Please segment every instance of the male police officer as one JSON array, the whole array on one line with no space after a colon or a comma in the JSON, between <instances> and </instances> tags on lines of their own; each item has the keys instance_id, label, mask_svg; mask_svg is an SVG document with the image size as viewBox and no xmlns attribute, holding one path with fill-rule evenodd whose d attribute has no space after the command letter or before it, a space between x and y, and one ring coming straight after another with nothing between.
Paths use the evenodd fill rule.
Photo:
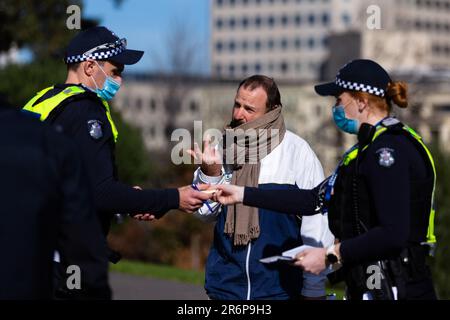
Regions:
<instances>
[{"instance_id":1,"label":"male police officer","mask_svg":"<svg viewBox=\"0 0 450 320\"><path fill-rule=\"evenodd\" d=\"M60 252L62 261L73 268L68 270L74 277L73 287L66 293L73 297L109 299L110 295L107 274L107 247L94 208L92 196L89 191L89 186L79 153L74 143L52 128L24 116L14 109L9 110L0 103L0 190L1 197L0 216L0 250L1 254L0 273L0 299L48 299L52 297L52 259L55 248Z\"/></svg>"},{"instance_id":2,"label":"male police officer","mask_svg":"<svg viewBox=\"0 0 450 320\"><path fill-rule=\"evenodd\" d=\"M178 208L191 213L202 205L202 201L207 199L211 196L197 191L188 186L177 189L149 190L139 190L119 182L117 178L114 156L114 147L118 137L118 133L110 114L110 108L107 101L113 98L119 89L122 81L121 74L125 65L136 64L141 58L144 52L126 49L126 39L121 39L105 27L94 27L78 33L68 45L65 56L68 72L65 84L56 85L43 90L28 102L24 108L25 112L30 112L42 120L63 128L68 135L74 138L79 145L88 171L94 194L96 208L105 236L108 232L111 218L116 213L140 214L150 212L159 218L169 210Z\"/></svg>"}]
</instances>

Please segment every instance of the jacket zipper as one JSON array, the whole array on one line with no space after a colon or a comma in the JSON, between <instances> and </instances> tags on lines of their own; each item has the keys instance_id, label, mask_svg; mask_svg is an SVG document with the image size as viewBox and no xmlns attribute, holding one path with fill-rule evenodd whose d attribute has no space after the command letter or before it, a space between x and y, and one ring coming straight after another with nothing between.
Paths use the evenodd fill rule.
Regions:
<instances>
[{"instance_id":1,"label":"jacket zipper","mask_svg":"<svg viewBox=\"0 0 450 320\"><path fill-rule=\"evenodd\" d=\"M246 272L248 288L247 293L247 300L250 300L251 292L251 284L249 270L249 262L251 247L251 242L249 242L248 247L246 259Z\"/></svg>"}]
</instances>

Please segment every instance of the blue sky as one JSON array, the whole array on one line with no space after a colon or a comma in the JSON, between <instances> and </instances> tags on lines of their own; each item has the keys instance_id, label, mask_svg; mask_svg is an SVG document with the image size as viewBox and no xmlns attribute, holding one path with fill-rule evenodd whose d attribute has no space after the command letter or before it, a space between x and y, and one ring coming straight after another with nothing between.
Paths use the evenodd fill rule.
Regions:
<instances>
[{"instance_id":1,"label":"blue sky","mask_svg":"<svg viewBox=\"0 0 450 320\"><path fill-rule=\"evenodd\" d=\"M127 38L129 49L141 49L146 52L139 63L127 68L131 71L154 71L161 64L156 57L164 58L168 51L165 39L169 33L170 28L176 20L187 26L189 33L198 48L197 59L204 62L198 64L197 70L203 74L209 71L209 54L208 50L209 34L209 0L124 0L120 7L115 7L113 0L85 0L83 16L100 20L100 24L105 26L115 32L118 36Z\"/></svg>"}]
</instances>

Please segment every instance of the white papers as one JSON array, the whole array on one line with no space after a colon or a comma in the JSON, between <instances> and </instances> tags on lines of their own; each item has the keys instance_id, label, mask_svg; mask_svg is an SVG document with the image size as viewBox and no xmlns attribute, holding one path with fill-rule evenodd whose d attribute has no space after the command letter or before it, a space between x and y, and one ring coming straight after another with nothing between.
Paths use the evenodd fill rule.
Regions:
<instances>
[{"instance_id":1,"label":"white papers","mask_svg":"<svg viewBox=\"0 0 450 320\"><path fill-rule=\"evenodd\" d=\"M309 248L314 248L311 246L307 245L303 245L298 247L297 247L283 252L282 255L280 255L272 256L261 259L260 258L260 262L265 263L274 263L278 261L283 262L291 262L295 261L295 256L299 253Z\"/></svg>"}]
</instances>

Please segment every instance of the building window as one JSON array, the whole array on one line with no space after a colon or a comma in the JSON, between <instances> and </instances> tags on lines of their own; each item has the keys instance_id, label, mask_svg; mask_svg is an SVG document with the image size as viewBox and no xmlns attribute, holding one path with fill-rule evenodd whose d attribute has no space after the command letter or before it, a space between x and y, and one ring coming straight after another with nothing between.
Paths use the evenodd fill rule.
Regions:
<instances>
[{"instance_id":1,"label":"building window","mask_svg":"<svg viewBox=\"0 0 450 320\"><path fill-rule=\"evenodd\" d=\"M295 23L297 26L301 25L301 17L299 14L295 16Z\"/></svg>"},{"instance_id":2,"label":"building window","mask_svg":"<svg viewBox=\"0 0 450 320\"><path fill-rule=\"evenodd\" d=\"M261 25L261 17L257 16L255 19L255 24L257 28L258 26L258 29Z\"/></svg>"},{"instance_id":3,"label":"building window","mask_svg":"<svg viewBox=\"0 0 450 320\"><path fill-rule=\"evenodd\" d=\"M438 44L434 44L432 47L432 49L433 53L438 54L440 53L440 46Z\"/></svg>"},{"instance_id":4,"label":"building window","mask_svg":"<svg viewBox=\"0 0 450 320\"><path fill-rule=\"evenodd\" d=\"M234 51L236 47L236 45L234 41L230 41L229 44L229 49L231 52L235 52Z\"/></svg>"},{"instance_id":5,"label":"building window","mask_svg":"<svg viewBox=\"0 0 450 320\"><path fill-rule=\"evenodd\" d=\"M308 21L310 25L314 25L315 21L315 17L314 14L310 14L308 17Z\"/></svg>"},{"instance_id":6,"label":"building window","mask_svg":"<svg viewBox=\"0 0 450 320\"><path fill-rule=\"evenodd\" d=\"M236 20L234 18L230 18L229 23L230 28L234 29L232 28L234 28L236 24Z\"/></svg>"},{"instance_id":7,"label":"building window","mask_svg":"<svg viewBox=\"0 0 450 320\"><path fill-rule=\"evenodd\" d=\"M285 74L288 72L288 63L284 61L282 63L281 61L280 68L281 72Z\"/></svg>"},{"instance_id":8,"label":"building window","mask_svg":"<svg viewBox=\"0 0 450 320\"><path fill-rule=\"evenodd\" d=\"M216 26L219 30L220 29L223 27L223 23L222 18L221 20L220 18L216 20Z\"/></svg>"},{"instance_id":9,"label":"building window","mask_svg":"<svg viewBox=\"0 0 450 320\"><path fill-rule=\"evenodd\" d=\"M328 26L330 21L330 18L328 13L323 13L322 18L322 23L324 26Z\"/></svg>"},{"instance_id":10,"label":"building window","mask_svg":"<svg viewBox=\"0 0 450 320\"><path fill-rule=\"evenodd\" d=\"M439 32L441 29L441 24L438 22L437 21L434 25L435 30Z\"/></svg>"},{"instance_id":11,"label":"building window","mask_svg":"<svg viewBox=\"0 0 450 320\"><path fill-rule=\"evenodd\" d=\"M347 26L350 25L350 17L348 13L343 13L342 16L342 21L346 27Z\"/></svg>"},{"instance_id":12,"label":"building window","mask_svg":"<svg viewBox=\"0 0 450 320\"><path fill-rule=\"evenodd\" d=\"M246 74L248 71L248 65L245 63L241 65L241 67L242 73Z\"/></svg>"},{"instance_id":13,"label":"building window","mask_svg":"<svg viewBox=\"0 0 450 320\"><path fill-rule=\"evenodd\" d=\"M269 72L273 72L274 67L273 63L269 63L268 68Z\"/></svg>"},{"instance_id":14,"label":"building window","mask_svg":"<svg viewBox=\"0 0 450 320\"><path fill-rule=\"evenodd\" d=\"M415 23L416 30L417 29L421 29L422 27L422 22L420 20L416 20Z\"/></svg>"},{"instance_id":15,"label":"building window","mask_svg":"<svg viewBox=\"0 0 450 320\"><path fill-rule=\"evenodd\" d=\"M275 18L272 16L271 15L268 19L268 23L269 27L272 27L270 28L274 27L275 22Z\"/></svg>"},{"instance_id":16,"label":"building window","mask_svg":"<svg viewBox=\"0 0 450 320\"><path fill-rule=\"evenodd\" d=\"M223 0L216 0L216 4L219 6L222 6L223 2Z\"/></svg>"},{"instance_id":17,"label":"building window","mask_svg":"<svg viewBox=\"0 0 450 320\"><path fill-rule=\"evenodd\" d=\"M137 98L135 104L137 110L140 111L142 110L142 100L141 98Z\"/></svg>"},{"instance_id":18,"label":"building window","mask_svg":"<svg viewBox=\"0 0 450 320\"><path fill-rule=\"evenodd\" d=\"M284 37L281 41L281 45L282 49L287 49L288 45L288 40L285 38Z\"/></svg>"},{"instance_id":19,"label":"building window","mask_svg":"<svg viewBox=\"0 0 450 320\"><path fill-rule=\"evenodd\" d=\"M229 71L230 75L234 75L235 68L234 64L230 64L229 67Z\"/></svg>"},{"instance_id":20,"label":"building window","mask_svg":"<svg viewBox=\"0 0 450 320\"><path fill-rule=\"evenodd\" d=\"M245 52L248 48L248 42L245 40L243 40L241 46L242 44L242 48Z\"/></svg>"},{"instance_id":21,"label":"building window","mask_svg":"<svg viewBox=\"0 0 450 320\"><path fill-rule=\"evenodd\" d=\"M221 41L217 41L219 42L216 42L216 50L219 52L221 52L223 48L223 43Z\"/></svg>"},{"instance_id":22,"label":"building window","mask_svg":"<svg viewBox=\"0 0 450 320\"><path fill-rule=\"evenodd\" d=\"M295 48L297 49L301 48L301 40L300 38L296 38L295 41Z\"/></svg>"},{"instance_id":23,"label":"building window","mask_svg":"<svg viewBox=\"0 0 450 320\"><path fill-rule=\"evenodd\" d=\"M217 76L218 75L220 75L222 71L222 68L220 64L216 64L215 68Z\"/></svg>"},{"instance_id":24,"label":"building window","mask_svg":"<svg viewBox=\"0 0 450 320\"><path fill-rule=\"evenodd\" d=\"M249 21L247 17L244 17L242 20L242 24L243 28L247 28L249 23Z\"/></svg>"},{"instance_id":25,"label":"building window","mask_svg":"<svg viewBox=\"0 0 450 320\"><path fill-rule=\"evenodd\" d=\"M288 25L288 17L285 15L283 15L281 19L281 20L283 27L287 27Z\"/></svg>"},{"instance_id":26,"label":"building window","mask_svg":"<svg viewBox=\"0 0 450 320\"><path fill-rule=\"evenodd\" d=\"M308 41L308 47L311 49L313 49L315 45L315 41L314 38L309 38Z\"/></svg>"},{"instance_id":27,"label":"building window","mask_svg":"<svg viewBox=\"0 0 450 320\"><path fill-rule=\"evenodd\" d=\"M260 40L256 40L254 46L255 44L255 50L260 50L261 48L261 41Z\"/></svg>"},{"instance_id":28,"label":"building window","mask_svg":"<svg viewBox=\"0 0 450 320\"><path fill-rule=\"evenodd\" d=\"M450 54L450 47L449 46L445 46L445 54L448 55Z\"/></svg>"},{"instance_id":29,"label":"building window","mask_svg":"<svg viewBox=\"0 0 450 320\"><path fill-rule=\"evenodd\" d=\"M229 0L230 5L233 6L235 5L236 1L234 0Z\"/></svg>"},{"instance_id":30,"label":"building window","mask_svg":"<svg viewBox=\"0 0 450 320\"><path fill-rule=\"evenodd\" d=\"M195 101L191 101L190 103L190 107L189 105L191 111L193 112L197 112L199 108L198 105L199 104Z\"/></svg>"},{"instance_id":31,"label":"building window","mask_svg":"<svg viewBox=\"0 0 450 320\"><path fill-rule=\"evenodd\" d=\"M150 109L152 112L156 111L156 101L154 99L150 99L149 105L150 107Z\"/></svg>"},{"instance_id":32,"label":"building window","mask_svg":"<svg viewBox=\"0 0 450 320\"><path fill-rule=\"evenodd\" d=\"M256 73L260 73L261 71L261 65L260 63L256 63L254 67Z\"/></svg>"},{"instance_id":33,"label":"building window","mask_svg":"<svg viewBox=\"0 0 450 320\"><path fill-rule=\"evenodd\" d=\"M328 48L329 40L329 39L326 35L324 38L323 36L322 43L322 44L324 48Z\"/></svg>"},{"instance_id":34,"label":"building window","mask_svg":"<svg viewBox=\"0 0 450 320\"><path fill-rule=\"evenodd\" d=\"M269 39L268 42L268 46L269 50L273 50L274 46L274 41L273 39Z\"/></svg>"}]
</instances>

